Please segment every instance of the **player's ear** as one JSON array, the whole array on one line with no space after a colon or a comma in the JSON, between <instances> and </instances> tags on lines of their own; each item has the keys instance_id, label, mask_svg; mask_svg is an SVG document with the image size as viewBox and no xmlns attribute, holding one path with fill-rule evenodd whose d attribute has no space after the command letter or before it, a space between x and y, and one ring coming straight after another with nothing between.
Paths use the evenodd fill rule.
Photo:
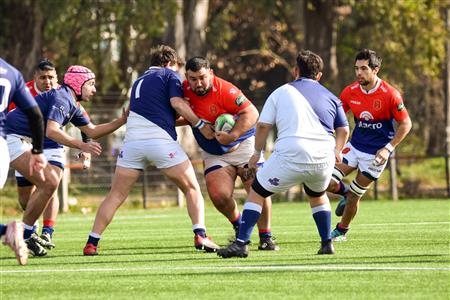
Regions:
<instances>
[{"instance_id":1,"label":"player's ear","mask_svg":"<svg viewBox=\"0 0 450 300\"><path fill-rule=\"evenodd\" d=\"M300 77L300 74L298 66L297 66L292 70L292 74L296 80L297 79Z\"/></svg>"},{"instance_id":2,"label":"player's ear","mask_svg":"<svg viewBox=\"0 0 450 300\"><path fill-rule=\"evenodd\" d=\"M320 81L321 78L323 74L322 72L318 72L316 76L316 80L319 81Z\"/></svg>"}]
</instances>

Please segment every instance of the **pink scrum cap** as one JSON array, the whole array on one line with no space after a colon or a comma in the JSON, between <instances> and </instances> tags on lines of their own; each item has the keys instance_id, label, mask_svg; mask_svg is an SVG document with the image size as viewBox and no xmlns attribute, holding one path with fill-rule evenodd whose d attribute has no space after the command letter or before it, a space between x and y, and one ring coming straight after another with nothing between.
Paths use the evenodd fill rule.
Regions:
<instances>
[{"instance_id":1,"label":"pink scrum cap","mask_svg":"<svg viewBox=\"0 0 450 300\"><path fill-rule=\"evenodd\" d=\"M90 80L95 78L95 74L89 69L86 67L79 65L73 65L68 68L64 76L64 84L70 87L75 93L78 99L79 98L81 97L81 93L82 87L86 81Z\"/></svg>"}]
</instances>

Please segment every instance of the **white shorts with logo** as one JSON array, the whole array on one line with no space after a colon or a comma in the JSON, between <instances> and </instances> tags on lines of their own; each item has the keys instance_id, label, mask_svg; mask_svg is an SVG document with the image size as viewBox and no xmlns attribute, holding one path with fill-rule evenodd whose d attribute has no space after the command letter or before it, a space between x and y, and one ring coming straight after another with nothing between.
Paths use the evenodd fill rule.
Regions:
<instances>
[{"instance_id":1,"label":"white shorts with logo","mask_svg":"<svg viewBox=\"0 0 450 300\"><path fill-rule=\"evenodd\" d=\"M326 190L331 179L334 166L334 156L329 162L310 164L294 164L288 159L281 156L274 152L262 166L257 170L256 177L261 186L268 191L275 193L287 191L290 187L300 184L304 184L311 190L318 193L322 192Z\"/></svg>"},{"instance_id":2,"label":"white shorts with logo","mask_svg":"<svg viewBox=\"0 0 450 300\"><path fill-rule=\"evenodd\" d=\"M0 189L2 189L7 179L7 177L9 169L9 163L10 161L8 147L7 142L4 138L0 136Z\"/></svg>"},{"instance_id":3,"label":"white shorts with logo","mask_svg":"<svg viewBox=\"0 0 450 300\"><path fill-rule=\"evenodd\" d=\"M123 146L119 154L117 161L117 166L132 169L137 169L141 170L145 168L147 162L159 169L168 168L179 164L189 159L179 143L177 141L165 139L149 139L147 140L142 140L126 141Z\"/></svg>"},{"instance_id":4,"label":"white shorts with logo","mask_svg":"<svg viewBox=\"0 0 450 300\"><path fill-rule=\"evenodd\" d=\"M387 164L387 160L383 165L375 166L373 163L375 159L376 155L372 154L365 153L358 150L353 147L349 141L345 146L343 150L343 159L344 163L351 167L359 169L362 174L369 175L368 179L371 177L377 179L380 177Z\"/></svg>"},{"instance_id":5,"label":"white shorts with logo","mask_svg":"<svg viewBox=\"0 0 450 300\"><path fill-rule=\"evenodd\" d=\"M214 169L220 167L232 166L237 167L244 167L248 162L254 152L254 144L255 138L253 136L241 142L236 150L222 155L215 155L202 151L202 157L204 161L205 165L205 173L207 173L209 169ZM258 163L263 163L264 161L263 155Z\"/></svg>"}]
</instances>

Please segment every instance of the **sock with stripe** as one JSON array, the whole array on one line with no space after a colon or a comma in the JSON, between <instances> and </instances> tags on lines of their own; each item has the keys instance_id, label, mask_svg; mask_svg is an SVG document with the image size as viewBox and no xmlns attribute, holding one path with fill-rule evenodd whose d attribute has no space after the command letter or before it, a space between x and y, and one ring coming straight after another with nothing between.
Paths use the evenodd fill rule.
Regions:
<instances>
[{"instance_id":1,"label":"sock with stripe","mask_svg":"<svg viewBox=\"0 0 450 300\"><path fill-rule=\"evenodd\" d=\"M24 223L23 225L24 227L24 240L28 240L35 231L35 227L33 225L31 226Z\"/></svg>"},{"instance_id":2,"label":"sock with stripe","mask_svg":"<svg viewBox=\"0 0 450 300\"><path fill-rule=\"evenodd\" d=\"M259 232L259 237L260 239L264 239L271 238L272 236L272 234L271 229L260 229Z\"/></svg>"},{"instance_id":3,"label":"sock with stripe","mask_svg":"<svg viewBox=\"0 0 450 300\"><path fill-rule=\"evenodd\" d=\"M42 234L47 233L48 233L51 238L54 231L54 227L55 221L53 220L44 220L43 223Z\"/></svg>"},{"instance_id":4,"label":"sock with stripe","mask_svg":"<svg viewBox=\"0 0 450 300\"><path fill-rule=\"evenodd\" d=\"M253 229L257 222L261 214L262 206L258 204L251 202L247 202L244 204L244 208L241 219L241 224L239 229L239 233L236 241L244 242L248 242L252 233Z\"/></svg>"},{"instance_id":5,"label":"sock with stripe","mask_svg":"<svg viewBox=\"0 0 450 300\"><path fill-rule=\"evenodd\" d=\"M320 205L311 208L312 212L312 215L314 219L322 242L323 242L327 241L331 239L331 208L329 203L328 203Z\"/></svg>"},{"instance_id":6,"label":"sock with stripe","mask_svg":"<svg viewBox=\"0 0 450 300\"><path fill-rule=\"evenodd\" d=\"M92 244L97 247L100 239L101 239L101 235L97 234L93 232L92 231L89 235L87 242L87 244Z\"/></svg>"},{"instance_id":7,"label":"sock with stripe","mask_svg":"<svg viewBox=\"0 0 450 300\"><path fill-rule=\"evenodd\" d=\"M196 224L194 225L193 225L192 229L195 235L198 235L204 238L206 237L206 230L204 226L205 225Z\"/></svg>"}]
</instances>

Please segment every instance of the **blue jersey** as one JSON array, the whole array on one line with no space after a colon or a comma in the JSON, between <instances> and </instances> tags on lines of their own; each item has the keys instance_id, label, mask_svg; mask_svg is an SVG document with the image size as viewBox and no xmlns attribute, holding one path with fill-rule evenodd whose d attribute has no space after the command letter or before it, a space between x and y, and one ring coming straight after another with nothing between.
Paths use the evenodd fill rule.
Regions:
<instances>
[{"instance_id":1,"label":"blue jersey","mask_svg":"<svg viewBox=\"0 0 450 300\"><path fill-rule=\"evenodd\" d=\"M321 124L328 133L332 134L336 128L349 126L349 124L344 111L340 100L333 94L316 80L305 78L301 78L290 83L294 87L303 95L315 112L319 117Z\"/></svg>"},{"instance_id":2,"label":"blue jersey","mask_svg":"<svg viewBox=\"0 0 450 300\"><path fill-rule=\"evenodd\" d=\"M23 77L19 71L0 58L0 137L6 137L5 125L6 115L6 111L10 103L13 101L19 108L24 110L38 105L26 87ZM28 119L25 115L27 121L28 123Z\"/></svg>"},{"instance_id":3,"label":"blue jersey","mask_svg":"<svg viewBox=\"0 0 450 300\"><path fill-rule=\"evenodd\" d=\"M87 125L90 123L81 110L73 98L70 88L64 85L58 89L53 89L45 93L36 96L35 99L43 115L45 128L48 120L55 121L63 127L69 122L78 127ZM7 130L7 134L15 134L23 136L31 137L29 127L28 118L20 108L18 108L10 112L7 116L6 126ZM47 138L44 143L44 148L61 148L61 145Z\"/></svg>"},{"instance_id":4,"label":"blue jersey","mask_svg":"<svg viewBox=\"0 0 450 300\"><path fill-rule=\"evenodd\" d=\"M134 82L131 93L130 104L130 111L136 113L162 129L170 135L174 140L178 139L175 129L176 112L172 107L170 103L170 98L175 97L183 97L183 92L181 82L178 74L168 68L156 67L150 67L145 73Z\"/></svg>"}]
</instances>

